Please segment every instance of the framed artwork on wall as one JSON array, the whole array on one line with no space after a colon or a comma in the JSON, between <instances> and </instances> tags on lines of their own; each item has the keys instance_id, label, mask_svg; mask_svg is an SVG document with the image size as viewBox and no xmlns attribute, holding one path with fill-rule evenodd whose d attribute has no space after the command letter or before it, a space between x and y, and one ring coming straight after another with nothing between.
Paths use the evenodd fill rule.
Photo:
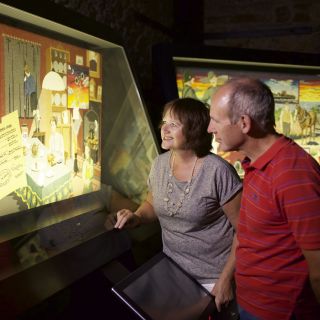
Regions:
<instances>
[{"instance_id":1,"label":"framed artwork on wall","mask_svg":"<svg viewBox=\"0 0 320 320\"><path fill-rule=\"evenodd\" d=\"M230 79L245 76L259 79L269 86L274 95L276 128L277 131L291 138L301 146L320 163L320 67L317 63L318 59L315 55L309 55L289 53L284 54L257 50L234 50L226 48L206 48L205 53L200 52L188 54L182 51L175 52L170 50L171 59L163 53L162 67L171 77L164 78L163 87L168 96L169 100L174 98L174 92L179 97L190 97L198 99L210 106L211 98L217 89ZM234 165L240 176L243 176L241 164L244 155L238 152L220 152L219 145L213 138L212 144L213 152L217 153Z\"/></svg>"},{"instance_id":2,"label":"framed artwork on wall","mask_svg":"<svg viewBox=\"0 0 320 320\"><path fill-rule=\"evenodd\" d=\"M77 65L81 65L82 66L84 62L83 61L83 56L77 55L76 56L75 61Z\"/></svg>"},{"instance_id":3,"label":"framed artwork on wall","mask_svg":"<svg viewBox=\"0 0 320 320\"><path fill-rule=\"evenodd\" d=\"M234 61L208 61L206 65L183 65L182 60L176 59L176 78L179 97L191 97L196 98L210 105L211 98L217 89L229 79L245 76L258 78L268 85L273 93L275 101L275 113L276 127L277 131L293 139L320 162L320 84L319 67L301 68L298 66L292 66L263 63L254 63ZM222 156L226 158L234 164L238 161L242 161L242 156L234 153L221 153ZM213 139L213 148L214 152L220 153L219 146ZM237 168L241 168L238 164Z\"/></svg>"},{"instance_id":4,"label":"framed artwork on wall","mask_svg":"<svg viewBox=\"0 0 320 320\"><path fill-rule=\"evenodd\" d=\"M72 108L89 109L89 81L88 68L84 66L74 65L69 65L68 68L67 80L68 88L68 108Z\"/></svg>"},{"instance_id":5,"label":"framed artwork on wall","mask_svg":"<svg viewBox=\"0 0 320 320\"><path fill-rule=\"evenodd\" d=\"M101 102L102 100L102 87L103 86L99 85L97 87L97 101Z\"/></svg>"},{"instance_id":6,"label":"framed artwork on wall","mask_svg":"<svg viewBox=\"0 0 320 320\"><path fill-rule=\"evenodd\" d=\"M100 76L100 67L101 69L100 55L99 53L91 50L87 50L87 65L89 68L89 73L90 77L99 78Z\"/></svg>"}]
</instances>

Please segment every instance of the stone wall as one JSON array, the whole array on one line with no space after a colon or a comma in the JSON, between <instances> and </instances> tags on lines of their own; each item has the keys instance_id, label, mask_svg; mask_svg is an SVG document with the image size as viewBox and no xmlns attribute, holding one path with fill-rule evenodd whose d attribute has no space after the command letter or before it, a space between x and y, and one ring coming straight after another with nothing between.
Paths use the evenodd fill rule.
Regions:
<instances>
[{"instance_id":1,"label":"stone wall","mask_svg":"<svg viewBox=\"0 0 320 320\"><path fill-rule=\"evenodd\" d=\"M167 28L169 29L173 23L173 6L172 1L168 0L154 1L132 0L50 0L66 7L106 25L119 34L123 41L123 45L139 86L147 93L151 88L151 47L154 43L171 41L171 37L168 34Z\"/></svg>"},{"instance_id":2,"label":"stone wall","mask_svg":"<svg viewBox=\"0 0 320 320\"><path fill-rule=\"evenodd\" d=\"M123 40L123 44L143 97L150 110L156 102L152 94L152 70L151 51L152 45L161 42L188 43L192 46L199 43L225 47L247 48L315 53L320 53L319 21L320 13L320 2L313 0L193 0L163 0L159 1L145 0L51 0L106 25L117 32Z\"/></svg>"},{"instance_id":3,"label":"stone wall","mask_svg":"<svg viewBox=\"0 0 320 320\"><path fill-rule=\"evenodd\" d=\"M204 21L204 32L208 35L204 43L212 45L275 50L315 53L319 53L320 49L319 27L320 7L320 2L311 0L219 0L205 0Z\"/></svg>"}]
</instances>

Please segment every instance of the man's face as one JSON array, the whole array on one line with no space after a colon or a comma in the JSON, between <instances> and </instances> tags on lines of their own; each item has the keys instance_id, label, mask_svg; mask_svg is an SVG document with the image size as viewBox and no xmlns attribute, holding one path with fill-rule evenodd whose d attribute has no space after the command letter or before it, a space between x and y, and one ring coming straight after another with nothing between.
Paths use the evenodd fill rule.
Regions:
<instances>
[{"instance_id":1,"label":"man's face","mask_svg":"<svg viewBox=\"0 0 320 320\"><path fill-rule=\"evenodd\" d=\"M30 72L29 67L27 64L25 64L24 69L25 73L29 73Z\"/></svg>"},{"instance_id":2,"label":"man's face","mask_svg":"<svg viewBox=\"0 0 320 320\"><path fill-rule=\"evenodd\" d=\"M233 151L238 150L241 145L243 141L243 134L240 127L240 123L238 122L234 124L231 123L228 112L229 108L228 108L230 88L226 87L223 87L215 93L211 100L210 115L210 122L207 130L209 133L213 133L215 139L219 144L219 151Z\"/></svg>"}]
</instances>

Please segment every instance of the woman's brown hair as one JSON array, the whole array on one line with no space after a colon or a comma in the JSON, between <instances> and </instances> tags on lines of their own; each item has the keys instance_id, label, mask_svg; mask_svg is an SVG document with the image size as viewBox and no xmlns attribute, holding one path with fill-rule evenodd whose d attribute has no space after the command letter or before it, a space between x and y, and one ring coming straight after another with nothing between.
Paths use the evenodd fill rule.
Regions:
<instances>
[{"instance_id":1,"label":"woman's brown hair","mask_svg":"<svg viewBox=\"0 0 320 320\"><path fill-rule=\"evenodd\" d=\"M168 102L164 107L163 118L168 111L177 117L183 126L182 131L186 139L186 149L190 149L194 151L198 157L202 157L210 153L211 147L212 136L207 130L210 120L209 110L209 106L198 100L191 98L181 98Z\"/></svg>"}]
</instances>

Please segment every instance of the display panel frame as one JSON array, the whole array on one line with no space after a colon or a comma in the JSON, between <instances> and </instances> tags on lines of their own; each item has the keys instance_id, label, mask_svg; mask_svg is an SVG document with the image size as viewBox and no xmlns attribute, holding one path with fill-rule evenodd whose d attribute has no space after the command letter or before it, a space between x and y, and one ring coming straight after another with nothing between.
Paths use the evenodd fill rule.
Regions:
<instances>
[{"instance_id":1,"label":"display panel frame","mask_svg":"<svg viewBox=\"0 0 320 320\"><path fill-rule=\"evenodd\" d=\"M93 173L101 178L101 187L83 194L42 205L8 214L0 214L0 251L1 255L0 276L0 296L2 301L7 301L7 297L17 306L9 312L16 314L63 288L67 285L118 256L131 247L126 233L107 232L104 225L107 215L123 205L135 207L147 192L147 177L153 160L158 153L158 148L145 106L140 95L123 47L119 43L119 37L110 32L106 27L93 22L71 11L49 2L43 7L36 1L31 0L28 4L17 1L0 2L0 23L22 31L20 37L34 34L49 38L44 55L50 52L50 48L58 48L60 52L65 52L65 44L73 48L66 59L79 69L87 64L86 50L98 51L101 56L99 73L96 68L92 78L102 77L100 83L96 83L96 96L100 99L93 99L88 108L83 108L84 112L89 111L93 114L99 114L98 128L99 132L98 150L94 150L95 140L90 136L91 140L79 139L77 147L79 159L84 153L84 142L90 142L100 166L94 166ZM46 59L42 59L39 67L43 69L39 83L43 82L45 74L50 72L47 68L52 66L49 54ZM75 255L77 260L82 255L88 263L77 265L70 264L65 268L63 259L70 262ZM60 127L61 132L71 130L70 115L60 114L60 124L65 116L68 120ZM90 132L92 119L91 115L83 131ZM51 18L53 12L62 9L61 14ZM1 72L0 86L4 86L5 80ZM51 111L58 114L61 110L61 105ZM94 248L100 248L99 256L95 257ZM4 61L0 59L0 69L4 71ZM135 130L125 124L128 118ZM44 288L42 284L48 282L49 277L53 281ZM20 283L27 283L21 290L17 290ZM0 102L3 107L5 97L1 96ZM82 162L78 159L79 170L83 167ZM38 292L37 296L32 295L33 290ZM36 139L43 139L40 133Z\"/></svg>"},{"instance_id":2,"label":"display panel frame","mask_svg":"<svg viewBox=\"0 0 320 320\"><path fill-rule=\"evenodd\" d=\"M39 17L27 13L15 8L1 4L2 41L1 46L2 52L0 65L3 72L0 80L1 88L6 93L1 96L1 117L12 112L7 110L12 94L10 96L10 83L7 78L8 70L14 69L20 60L28 60L28 53L19 53L14 46L12 50L15 58L8 67L5 60L8 55L5 49L5 42L12 42L17 41L19 45L26 46L28 52L28 47L38 45L40 53L38 57L32 56L32 60L38 60L38 71L33 68L35 81L36 104L33 111L34 113L39 111L39 114L21 115L23 108L17 109L19 124L26 133L22 140L32 137L32 139L38 142L39 154L34 157L40 161L34 164L40 165L41 151L46 151L49 159L50 140L53 134L49 132L48 125L44 119L51 123L51 116L56 119L57 132L63 137L64 149L62 164L64 166L69 159L75 162L74 153L78 152L83 158L83 145L88 140L81 131L81 137L74 139L73 135L77 126L76 111L80 119L78 128L82 129L82 120L84 113L80 114L81 108L72 108L67 105L67 99L62 99L58 92L66 93L69 83L66 79L62 79L62 75L67 76L67 67L71 65L70 56L70 49L74 57L79 51L86 56L89 47L96 47L101 49L121 47L103 40L103 46L93 42L88 41L88 35L82 34L75 35L75 31ZM57 196L55 200L41 203L37 205L26 203L25 209L40 207L45 207L49 204L61 200L61 203L73 196L80 196L88 192L75 193L72 189L72 194L66 198ZM51 78L51 84L56 88L46 88L49 83L47 76L51 73L56 75L60 74L60 79L64 80L64 87L63 92ZM102 141L98 142L99 153L98 166L94 169L99 171L97 178L97 187L89 192L99 191L101 176L101 151ZM43 101L44 108L41 112L41 95L45 90L49 91L49 98ZM26 146L23 141L23 152L35 156L30 146ZM46 173L48 168L56 169L55 164L60 162L57 157L53 161L52 168L46 163ZM52 61L60 58L65 55L64 62ZM41 171L32 166L30 173ZM65 100L63 107L59 106L58 100ZM101 118L102 102L99 106L99 119ZM37 115L41 126L35 127ZM1 212L1 217L15 212ZM53 177L46 174L44 178L46 180ZM57 174L65 168L59 167ZM25 210L22 208L17 208L17 212ZM24 87L28 79L25 75ZM17 93L17 101L20 97L20 92ZM44 190L47 180L43 183ZM38 189L41 189L41 185L37 184ZM7 87L9 87L9 94L7 94ZM45 123L42 129L41 122ZM26 90L22 90L24 96ZM88 89L88 84L84 88ZM86 105L85 109L90 109ZM30 193L35 193L33 189ZM35 196L40 197L39 193Z\"/></svg>"},{"instance_id":3,"label":"display panel frame","mask_svg":"<svg viewBox=\"0 0 320 320\"><path fill-rule=\"evenodd\" d=\"M276 128L278 132L286 134L299 144L320 163L320 67L317 54L286 52L280 52L261 50L212 47L186 47L167 44L158 44L153 48L154 68L158 73L157 77L159 90L164 103L176 98L189 96L201 100L209 106L211 97L215 90L231 77L247 76L261 79L271 88L275 97L275 108ZM213 152L217 153L234 165L242 178L244 173L241 166L241 162L244 156L238 152L220 152L219 147L213 139ZM305 112L310 119L310 124L306 129L303 120L301 112Z\"/></svg>"}]
</instances>

